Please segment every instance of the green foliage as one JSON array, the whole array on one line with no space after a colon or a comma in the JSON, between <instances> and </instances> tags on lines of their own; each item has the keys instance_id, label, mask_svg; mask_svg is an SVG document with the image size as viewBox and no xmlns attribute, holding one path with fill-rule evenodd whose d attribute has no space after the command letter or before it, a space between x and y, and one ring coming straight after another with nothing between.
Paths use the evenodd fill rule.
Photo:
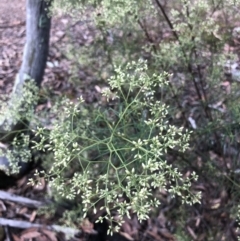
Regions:
<instances>
[{"instance_id":1,"label":"green foliage","mask_svg":"<svg viewBox=\"0 0 240 241\"><path fill-rule=\"evenodd\" d=\"M40 128L37 133L42 138L42 143L36 143L36 148L54 152L54 160L48 174L50 184L59 195L71 200L80 197L85 215L88 210L95 210L99 201L103 200L104 204L102 208L106 210L108 219L113 221L110 210L118 211L119 215L118 225L122 223L124 215L129 215L130 210L136 213L140 221L148 218L148 214L152 208L159 205L159 201L154 197L154 193L163 190L169 191L173 197L177 195L181 196L183 202L191 204L199 200L199 195L190 191L191 181L197 178L193 172L191 177L184 178L176 168L165 161L164 157L169 149L176 149L183 152L188 148L189 132L183 133L183 128L178 128L169 124L167 120L168 108L164 103L156 99L156 90L166 85L167 73L149 75L146 63L142 61L129 63L125 68L115 67L115 75L109 79L110 88L102 94L110 100L114 95L118 103L112 107L86 112L82 105L82 99L77 103L66 101L63 105L63 109L58 116L50 134L46 136L44 128Z\"/></svg>"},{"instance_id":2,"label":"green foliage","mask_svg":"<svg viewBox=\"0 0 240 241\"><path fill-rule=\"evenodd\" d=\"M94 37L93 42L87 43L80 47L74 43L70 43L67 50L64 49L65 55L75 63L75 64L71 66L71 73L72 71L71 81L79 85L81 81L78 76L78 66L83 66L87 69L98 78L100 76L106 81L112 74L114 64L115 65L119 65L126 64L131 61L141 58L143 52L141 42L144 41L144 33L139 24L139 18L149 19L150 18L155 19L157 16L157 11L151 0L143 1L126 1L116 0L112 1L106 0L93 0L89 1L73 0L68 1L64 0L58 0L53 2L52 13L68 14L75 19L76 22L86 22L86 31L89 31L89 28L93 29L94 33Z\"/></svg>"},{"instance_id":3,"label":"green foliage","mask_svg":"<svg viewBox=\"0 0 240 241\"><path fill-rule=\"evenodd\" d=\"M55 0L51 9L53 14L58 12L63 13L67 13L74 17L79 17L81 13L85 11L90 7L92 11L92 16L94 16L97 23L104 26L109 25L107 26L117 26L121 25L125 23L131 24L135 24L136 20L140 14L146 14L150 8L153 14L155 10L150 0L144 1L130 0L132 1L112 0L113 1L107 0L93 0L87 1L83 0Z\"/></svg>"},{"instance_id":4,"label":"green foliage","mask_svg":"<svg viewBox=\"0 0 240 241\"><path fill-rule=\"evenodd\" d=\"M35 107L38 100L38 89L33 80L29 79L28 75L26 78L25 83L22 87L18 87L16 90L14 86L14 88L13 93L10 100L8 101L0 102L1 107L0 112L0 121L1 127L5 131L11 130L11 126L23 121L24 120L28 122L33 119L34 113L34 107ZM15 81L18 82L18 80Z\"/></svg>"},{"instance_id":5,"label":"green foliage","mask_svg":"<svg viewBox=\"0 0 240 241\"><path fill-rule=\"evenodd\" d=\"M18 174L21 166L25 163L31 160L31 150L29 149L30 141L30 137L27 129L26 124L31 122L34 118L34 107L36 106L38 99L38 89L33 80L29 79L27 76L25 82L21 89L19 86L17 89L13 90L13 94L8 102L1 102L0 119L1 128L0 131L1 137L0 141L5 140L5 137L12 135L13 137L11 141L5 145L0 145L0 155L3 159L1 160L0 167L2 169L8 174ZM23 126L19 129L13 127L15 126Z\"/></svg>"},{"instance_id":6,"label":"green foliage","mask_svg":"<svg viewBox=\"0 0 240 241\"><path fill-rule=\"evenodd\" d=\"M8 159L4 159L4 163L0 163L0 169L2 169L6 174L10 175L19 173L20 169L24 163L28 162L31 160L32 154L30 149L29 148L30 142L30 138L28 134L23 134L23 133L19 136L14 138L14 139L11 143L11 147L7 149L0 149L0 156L3 157L3 156Z\"/></svg>"}]
</instances>

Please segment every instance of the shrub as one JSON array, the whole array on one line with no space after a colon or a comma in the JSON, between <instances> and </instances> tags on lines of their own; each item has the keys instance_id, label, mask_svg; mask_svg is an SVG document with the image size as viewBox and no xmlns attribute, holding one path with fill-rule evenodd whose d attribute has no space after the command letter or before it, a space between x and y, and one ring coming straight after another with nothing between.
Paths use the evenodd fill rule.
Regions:
<instances>
[{"instance_id":1,"label":"shrub","mask_svg":"<svg viewBox=\"0 0 240 241\"><path fill-rule=\"evenodd\" d=\"M117 104L95 110L88 111L84 109L82 98L77 104L66 100L61 111L59 111L53 127L47 136L45 128L39 128L37 135L41 135L42 143L36 143L36 148L54 152L54 157L47 176L54 191L66 199L74 199L79 198L83 205L84 217L89 209L95 212L99 201L103 201L103 207L107 213L106 218L113 221L111 210L117 211L119 216L118 222L119 226L123 220L124 215L129 215L130 211L136 212L140 221L148 218L148 214L152 208L159 205L159 201L154 197L154 193L164 189L173 195L181 196L183 202L191 204L199 200L199 195L190 191L191 181L197 178L194 172L191 177L184 178L176 168L163 159L169 149L176 149L183 152L188 148L189 132L184 133L183 128L178 128L169 124L167 120L168 108L164 103L156 98L155 94L157 90L167 84L166 79L168 75L166 73L149 75L146 63L141 60L127 65L125 68L115 67L115 75L109 79L110 88L102 94L109 99L109 106L114 95Z\"/></svg>"}]
</instances>

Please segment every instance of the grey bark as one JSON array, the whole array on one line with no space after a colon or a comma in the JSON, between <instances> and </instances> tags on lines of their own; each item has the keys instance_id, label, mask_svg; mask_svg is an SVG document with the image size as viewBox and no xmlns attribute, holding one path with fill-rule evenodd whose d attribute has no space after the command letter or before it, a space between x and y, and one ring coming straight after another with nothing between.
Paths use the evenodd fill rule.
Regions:
<instances>
[{"instance_id":1,"label":"grey bark","mask_svg":"<svg viewBox=\"0 0 240 241\"><path fill-rule=\"evenodd\" d=\"M15 85L15 91L19 91L24 83L24 75L26 74L36 81L37 86L40 86L42 81L45 67L47 59L49 43L50 34L51 20L48 16L48 8L50 3L43 0L27 0L27 17L26 26L27 40L25 46L22 65L19 72L19 81Z\"/></svg>"},{"instance_id":2,"label":"grey bark","mask_svg":"<svg viewBox=\"0 0 240 241\"><path fill-rule=\"evenodd\" d=\"M49 43L51 23L51 19L48 15L48 11L51 4L52 0L26 0L26 13L27 17L26 22L26 41L24 49L22 64L18 74L16 78L14 87L10 99L8 103L8 109L14 105L12 96L20 100L23 92L23 87L26 81L33 79L39 88L42 82L48 54ZM27 128L28 124L25 120L19 119L17 120L13 117L5 116L0 121L0 142L7 143L11 142L18 132L22 130ZM0 157L0 164L6 165L6 157ZM7 130L5 125L10 126Z\"/></svg>"}]
</instances>

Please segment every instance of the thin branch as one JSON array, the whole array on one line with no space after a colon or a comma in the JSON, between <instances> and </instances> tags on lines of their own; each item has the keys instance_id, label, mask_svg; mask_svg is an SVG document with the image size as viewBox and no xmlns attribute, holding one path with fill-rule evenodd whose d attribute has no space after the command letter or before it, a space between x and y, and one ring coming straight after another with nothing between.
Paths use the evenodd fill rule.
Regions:
<instances>
[{"instance_id":1,"label":"thin branch","mask_svg":"<svg viewBox=\"0 0 240 241\"><path fill-rule=\"evenodd\" d=\"M182 52L187 62L187 66L188 70L192 76L192 79L199 99L202 100L202 97L196 82L193 75L193 71L192 66L189 62L187 55L182 46L182 42L180 40L179 36L175 30L174 27L166 13L163 7L159 1L160 0L155 0L155 1L157 5L160 9L165 19L173 33L176 39L179 43L181 47ZM205 108L204 109L205 111Z\"/></svg>"},{"instance_id":2,"label":"thin branch","mask_svg":"<svg viewBox=\"0 0 240 241\"><path fill-rule=\"evenodd\" d=\"M157 51L156 46L152 38L149 34L146 28L140 20L138 20L138 22L140 26L144 32L147 39L152 45L152 47L155 54Z\"/></svg>"},{"instance_id":3,"label":"thin branch","mask_svg":"<svg viewBox=\"0 0 240 241\"><path fill-rule=\"evenodd\" d=\"M0 191L0 199L2 200L14 202L22 204L29 207L39 208L39 207L47 205L49 203L46 203L38 201L23 197L15 195L16 194L11 194L7 192L3 191Z\"/></svg>"},{"instance_id":4,"label":"thin branch","mask_svg":"<svg viewBox=\"0 0 240 241\"><path fill-rule=\"evenodd\" d=\"M180 40L179 36L175 30L173 25L166 13L162 5L159 1L160 0L155 0L155 1L157 5L160 9L165 19L173 33L176 39L179 43L182 48L181 48L183 55L187 62L187 67L190 74L191 74L193 83L197 93L198 97L201 102L201 104L205 113L207 118L211 121L213 121L212 120L211 116L207 110L207 108L204 104L202 100L202 96L198 86L194 77L192 65L191 64L187 57L187 55L183 48L182 43ZM199 77L201 77L200 75ZM193 40L194 42L194 39Z\"/></svg>"},{"instance_id":5,"label":"thin branch","mask_svg":"<svg viewBox=\"0 0 240 241\"><path fill-rule=\"evenodd\" d=\"M74 236L75 235L81 233L81 230L66 227L57 225L45 225L33 223L25 221L16 220L3 218L0 218L0 225L3 226L7 226L15 228L23 229L34 228L39 228L51 230L57 232L62 232L68 235Z\"/></svg>"},{"instance_id":6,"label":"thin branch","mask_svg":"<svg viewBox=\"0 0 240 241\"><path fill-rule=\"evenodd\" d=\"M18 27L22 25L25 25L25 21L20 22L14 23L11 25L0 25L0 29L11 28Z\"/></svg>"},{"instance_id":7,"label":"thin branch","mask_svg":"<svg viewBox=\"0 0 240 241\"><path fill-rule=\"evenodd\" d=\"M183 48L182 44L178 35L174 28L174 27L166 13L163 7L159 1L160 0L155 0L155 1L157 5L160 9L165 19L173 33L176 39L179 43L181 47L181 52L182 50L183 55L187 62L187 66L188 70L192 77L192 80L198 96L199 100L200 100L202 100L202 97L196 82L194 77L193 75L193 71L192 66L187 57L187 55ZM201 102L204 110L206 111L205 108L204 103L203 105L202 101ZM207 112L206 115L208 116Z\"/></svg>"},{"instance_id":8,"label":"thin branch","mask_svg":"<svg viewBox=\"0 0 240 241\"><path fill-rule=\"evenodd\" d=\"M174 29L173 25L167 15L162 5L159 1L160 0L155 0L155 1L157 5L160 9L162 13L164 16L164 17L173 33L176 39L180 42L179 37L177 33Z\"/></svg>"}]
</instances>

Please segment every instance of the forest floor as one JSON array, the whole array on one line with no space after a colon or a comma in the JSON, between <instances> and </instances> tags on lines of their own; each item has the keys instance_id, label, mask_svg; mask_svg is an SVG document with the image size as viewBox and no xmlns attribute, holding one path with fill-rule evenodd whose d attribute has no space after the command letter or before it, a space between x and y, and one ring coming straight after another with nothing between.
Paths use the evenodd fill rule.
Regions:
<instances>
[{"instance_id":1,"label":"forest floor","mask_svg":"<svg viewBox=\"0 0 240 241\"><path fill-rule=\"evenodd\" d=\"M5 0L1 0L0 5L0 21L1 25L4 23L10 23L12 24L17 21L25 21L25 0L10 0L12 1Z\"/></svg>"}]
</instances>

